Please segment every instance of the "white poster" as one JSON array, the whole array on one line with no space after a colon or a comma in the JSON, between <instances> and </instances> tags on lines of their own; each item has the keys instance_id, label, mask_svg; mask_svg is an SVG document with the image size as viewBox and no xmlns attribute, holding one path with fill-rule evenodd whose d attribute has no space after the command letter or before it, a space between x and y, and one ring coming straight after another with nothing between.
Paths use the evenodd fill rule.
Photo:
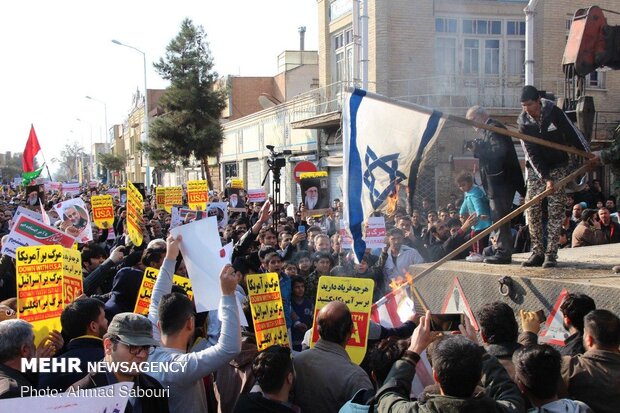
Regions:
<instances>
[{"instance_id":1,"label":"white poster","mask_svg":"<svg viewBox=\"0 0 620 413\"><path fill-rule=\"evenodd\" d=\"M60 229L78 240L79 243L84 243L93 240L92 228L90 222L90 216L86 208L84 201L79 197L53 205L61 221Z\"/></svg>"},{"instance_id":2,"label":"white poster","mask_svg":"<svg viewBox=\"0 0 620 413\"><path fill-rule=\"evenodd\" d=\"M352 249L353 245L353 241L349 233L345 227L344 220L341 219L339 222L339 229L338 231L341 237L341 248L344 249L348 250Z\"/></svg>"},{"instance_id":3,"label":"white poster","mask_svg":"<svg viewBox=\"0 0 620 413\"><path fill-rule=\"evenodd\" d=\"M62 186L62 192L65 194L69 194L71 197L80 193L80 183L63 183Z\"/></svg>"},{"instance_id":4,"label":"white poster","mask_svg":"<svg viewBox=\"0 0 620 413\"><path fill-rule=\"evenodd\" d=\"M386 231L385 220L383 216L373 217L368 218L367 223L366 233L364 239L366 243L366 247L371 249L384 248L386 244L385 245Z\"/></svg>"},{"instance_id":5,"label":"white poster","mask_svg":"<svg viewBox=\"0 0 620 413\"><path fill-rule=\"evenodd\" d=\"M180 247L192 285L197 312L201 312L218 309L221 296L219 274L224 265L231 262L232 250L232 243L222 248L216 217L210 217L206 219L198 220L185 225L179 226L170 230L171 235L175 236L182 235Z\"/></svg>"}]
</instances>

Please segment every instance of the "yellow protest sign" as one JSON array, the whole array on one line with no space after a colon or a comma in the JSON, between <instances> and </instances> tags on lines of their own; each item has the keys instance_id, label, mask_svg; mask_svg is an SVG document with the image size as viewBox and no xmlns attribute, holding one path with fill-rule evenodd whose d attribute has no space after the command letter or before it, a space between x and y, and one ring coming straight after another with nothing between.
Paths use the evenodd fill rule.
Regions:
<instances>
[{"instance_id":1,"label":"yellow protest sign","mask_svg":"<svg viewBox=\"0 0 620 413\"><path fill-rule=\"evenodd\" d=\"M33 324L35 336L35 344L37 345L53 330L61 330L60 316L63 309L63 253L65 249L58 245L49 245L45 246L17 247L16 254L17 307L18 318Z\"/></svg>"},{"instance_id":2,"label":"yellow protest sign","mask_svg":"<svg viewBox=\"0 0 620 413\"><path fill-rule=\"evenodd\" d=\"M374 281L369 279L363 279L347 277L320 276L318 285L311 343L312 348L319 338L318 329L318 324L316 318L319 311L330 302L335 301L340 301L345 303L350 310L353 322L353 332L350 339L347 343L346 350L353 362L359 365L362 361L366 353L368 333L374 286Z\"/></svg>"},{"instance_id":3,"label":"yellow protest sign","mask_svg":"<svg viewBox=\"0 0 620 413\"><path fill-rule=\"evenodd\" d=\"M244 189L244 180L239 178L234 178L232 179L231 180L231 188L242 189Z\"/></svg>"},{"instance_id":4,"label":"yellow protest sign","mask_svg":"<svg viewBox=\"0 0 620 413\"><path fill-rule=\"evenodd\" d=\"M247 276L248 291L257 345L259 352L272 345L279 344L285 346L289 346L289 341L280 290L278 273L267 273L265 274L256 274Z\"/></svg>"},{"instance_id":5,"label":"yellow protest sign","mask_svg":"<svg viewBox=\"0 0 620 413\"><path fill-rule=\"evenodd\" d=\"M133 312L147 316L150 305L153 289L160 270L148 266L145 270L141 285L138 294L135 307ZM178 275L173 275L173 285L176 285L182 288L191 300L193 299L193 293L190 280L188 278Z\"/></svg>"},{"instance_id":6,"label":"yellow protest sign","mask_svg":"<svg viewBox=\"0 0 620 413\"><path fill-rule=\"evenodd\" d=\"M299 174L300 179L323 178L324 178L328 176L328 172L324 171L319 171L317 172L303 172Z\"/></svg>"},{"instance_id":7,"label":"yellow protest sign","mask_svg":"<svg viewBox=\"0 0 620 413\"><path fill-rule=\"evenodd\" d=\"M196 180L192 181L187 181L187 193L188 205L190 209L195 210L206 211L206 208L208 200L208 185L206 180Z\"/></svg>"},{"instance_id":8,"label":"yellow protest sign","mask_svg":"<svg viewBox=\"0 0 620 413\"><path fill-rule=\"evenodd\" d=\"M91 196L91 203L93 220L98 227L104 229L112 227L114 220L114 212L112 199L112 195L100 195L96 196Z\"/></svg>"},{"instance_id":9,"label":"yellow protest sign","mask_svg":"<svg viewBox=\"0 0 620 413\"><path fill-rule=\"evenodd\" d=\"M143 237L141 225L143 221L143 199L142 195L130 181L127 181L127 230L132 243L136 246L140 246L143 241Z\"/></svg>"},{"instance_id":10,"label":"yellow protest sign","mask_svg":"<svg viewBox=\"0 0 620 413\"><path fill-rule=\"evenodd\" d=\"M83 293L83 279L81 253L78 251L71 249L63 249L63 282L62 280L63 288L63 302L65 306L73 301Z\"/></svg>"},{"instance_id":11,"label":"yellow protest sign","mask_svg":"<svg viewBox=\"0 0 620 413\"><path fill-rule=\"evenodd\" d=\"M166 189L163 187L157 187L156 190L156 208L161 209L165 207L165 203Z\"/></svg>"},{"instance_id":12,"label":"yellow protest sign","mask_svg":"<svg viewBox=\"0 0 620 413\"><path fill-rule=\"evenodd\" d=\"M172 207L176 205L182 205L183 203L182 197L183 191L181 186L176 186L172 187L168 187L164 188L165 190L165 209L169 214L172 210Z\"/></svg>"}]
</instances>

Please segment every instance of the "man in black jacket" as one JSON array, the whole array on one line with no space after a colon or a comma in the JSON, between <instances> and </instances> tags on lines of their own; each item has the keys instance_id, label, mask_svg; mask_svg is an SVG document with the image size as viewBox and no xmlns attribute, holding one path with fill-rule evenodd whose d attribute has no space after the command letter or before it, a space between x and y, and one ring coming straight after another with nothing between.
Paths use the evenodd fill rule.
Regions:
<instances>
[{"instance_id":1,"label":"man in black jacket","mask_svg":"<svg viewBox=\"0 0 620 413\"><path fill-rule=\"evenodd\" d=\"M479 159L480 172L483 186L490 203L492 221L496 222L511 212L515 191L525 196L525 186L522 172L512 140L509 136L487 130L475 128L483 136L467 144L468 150L472 151L475 158ZM499 264L511 264L512 249L513 242L509 221L499 228L495 255L485 259L484 263ZM466 118L473 121L501 128L506 128L502 123L490 118L485 108L478 106L473 106L467 111Z\"/></svg>"},{"instance_id":2,"label":"man in black jacket","mask_svg":"<svg viewBox=\"0 0 620 413\"><path fill-rule=\"evenodd\" d=\"M102 338L107 331L108 323L105 317L104 304L99 300L92 298L81 298L66 306L61 315L61 322L63 335L68 342L66 346L66 351L56 357L60 359L78 358L80 362L80 370L84 372L88 370L86 365L90 362L98 362L104 358L103 342ZM80 372L40 372L38 384L39 389L56 389L60 391L64 391L83 376Z\"/></svg>"},{"instance_id":3,"label":"man in black jacket","mask_svg":"<svg viewBox=\"0 0 620 413\"><path fill-rule=\"evenodd\" d=\"M582 133L573 125L564 112L550 100L541 98L538 90L532 86L526 86L522 89L521 104L523 110L518 118L519 132L555 143L572 146L583 151L588 151L588 145ZM538 203L530 207L527 212L528 223L532 246L532 255L522 266L541 266L545 268L557 266L557 253L566 200L564 189L558 189L547 197L548 203L547 243L546 248L543 244L543 236L542 203ZM526 202L548 189L554 189L554 184L566 177L570 172L569 157L566 152L528 142L522 141L527 160L526 166L527 174L527 193Z\"/></svg>"}]
</instances>

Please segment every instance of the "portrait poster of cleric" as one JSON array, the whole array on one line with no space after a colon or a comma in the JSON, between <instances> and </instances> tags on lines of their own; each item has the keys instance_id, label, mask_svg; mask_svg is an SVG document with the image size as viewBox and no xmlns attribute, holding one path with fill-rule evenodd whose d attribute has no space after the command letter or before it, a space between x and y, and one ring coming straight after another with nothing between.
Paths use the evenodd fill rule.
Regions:
<instances>
[{"instance_id":1,"label":"portrait poster of cleric","mask_svg":"<svg viewBox=\"0 0 620 413\"><path fill-rule=\"evenodd\" d=\"M76 198L53 205L61 221L60 229L69 235L76 238L79 243L85 243L93 239L92 228L90 222L90 217L84 202L81 198Z\"/></svg>"},{"instance_id":2,"label":"portrait poster of cleric","mask_svg":"<svg viewBox=\"0 0 620 413\"><path fill-rule=\"evenodd\" d=\"M26 204L32 207L34 206L39 207L40 204L45 204L46 200L45 192L44 188L44 184L38 184L36 185L31 185L26 187Z\"/></svg>"},{"instance_id":3,"label":"portrait poster of cleric","mask_svg":"<svg viewBox=\"0 0 620 413\"><path fill-rule=\"evenodd\" d=\"M302 198L302 202L304 207L304 216L319 216L327 213L330 206L330 198L328 173L324 171L316 172L302 173L300 176L300 185Z\"/></svg>"},{"instance_id":4,"label":"portrait poster of cleric","mask_svg":"<svg viewBox=\"0 0 620 413\"><path fill-rule=\"evenodd\" d=\"M246 208L245 199L245 193L244 189L238 188L226 188L226 193L228 200L228 210L231 212L247 212Z\"/></svg>"}]
</instances>

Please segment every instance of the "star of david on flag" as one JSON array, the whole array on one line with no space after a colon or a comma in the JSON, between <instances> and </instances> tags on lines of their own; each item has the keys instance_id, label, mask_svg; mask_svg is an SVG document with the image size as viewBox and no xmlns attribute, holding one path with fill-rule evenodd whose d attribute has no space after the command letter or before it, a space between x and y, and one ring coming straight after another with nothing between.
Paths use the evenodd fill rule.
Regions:
<instances>
[{"instance_id":1,"label":"star of david on flag","mask_svg":"<svg viewBox=\"0 0 620 413\"><path fill-rule=\"evenodd\" d=\"M394 191L396 184L407 179L406 175L398 170L398 153L390 154L378 157L370 147L366 148L365 163L364 182L370 193L371 201L373 208L378 209L386 199L388 195ZM377 177L375 176L376 170L388 175L389 183L385 188L377 188Z\"/></svg>"},{"instance_id":2,"label":"star of david on flag","mask_svg":"<svg viewBox=\"0 0 620 413\"><path fill-rule=\"evenodd\" d=\"M364 221L374 212L385 206L388 195L394 192L396 184L407 180L411 194L415 189L415 178L425 153L438 136L445 121L440 112L424 107L403 103L361 90L356 88L346 99L343 109L343 187L346 194L344 198L344 220L352 235L354 251L358 260L362 258L365 251L365 244L362 238Z\"/></svg>"}]
</instances>

